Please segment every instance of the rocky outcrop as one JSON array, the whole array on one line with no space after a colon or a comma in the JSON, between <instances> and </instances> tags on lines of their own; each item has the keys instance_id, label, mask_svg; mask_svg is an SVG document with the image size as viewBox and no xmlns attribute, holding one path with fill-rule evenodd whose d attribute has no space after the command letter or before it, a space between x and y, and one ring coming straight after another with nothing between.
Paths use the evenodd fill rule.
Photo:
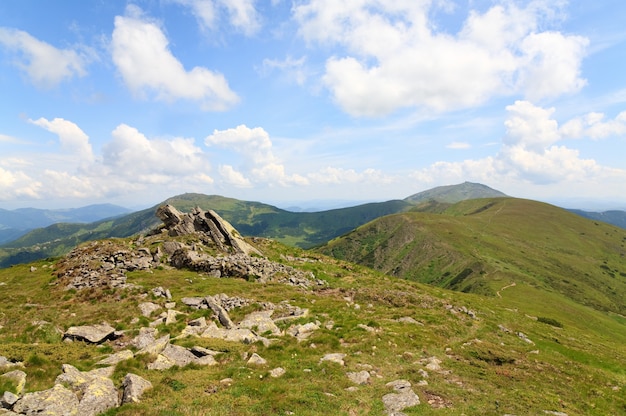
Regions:
<instances>
[{"instance_id":1,"label":"rocky outcrop","mask_svg":"<svg viewBox=\"0 0 626 416\"><path fill-rule=\"evenodd\" d=\"M149 270L159 267L185 268L218 278L231 277L252 280L260 283L275 282L306 288L326 285L324 281L318 279L310 272L306 272L263 258L261 252L244 240L232 226L213 211L203 211L197 207L190 213L182 213L172 206L164 205L157 210L157 215L165 222L162 228L145 237L140 237L131 244L110 240L93 242L76 248L58 263L57 272L60 284L64 284L66 289L80 290L90 288L134 288L134 285L127 283L127 273L137 270ZM154 312L146 302L142 313L147 316ZM182 236L191 236L182 242L174 239ZM164 295L155 293L157 297Z\"/></svg>"},{"instance_id":2,"label":"rocky outcrop","mask_svg":"<svg viewBox=\"0 0 626 416\"><path fill-rule=\"evenodd\" d=\"M112 327L106 323L98 324L86 326L82 326L70 327L64 334L64 338L74 340L84 341L95 344L99 344L109 339L113 339L117 336L115 328Z\"/></svg>"},{"instance_id":3,"label":"rocky outcrop","mask_svg":"<svg viewBox=\"0 0 626 416\"><path fill-rule=\"evenodd\" d=\"M60 384L56 384L52 389L26 394L14 404L12 411L19 414L30 415L47 415L70 416L78 415L79 400L76 394L67 388Z\"/></svg>"},{"instance_id":4,"label":"rocky outcrop","mask_svg":"<svg viewBox=\"0 0 626 416\"><path fill-rule=\"evenodd\" d=\"M125 377L122 383L123 391L121 400L121 404L130 403L138 403L140 400L144 392L152 388L152 383L149 381L135 374L129 373Z\"/></svg>"},{"instance_id":5,"label":"rocky outcrop","mask_svg":"<svg viewBox=\"0 0 626 416\"><path fill-rule=\"evenodd\" d=\"M391 387L397 392L384 395L382 399L385 410L389 416L397 416L402 415L401 411L409 407L412 407L420 404L420 400L416 393L412 390L410 381L405 380L396 380L386 384L387 387Z\"/></svg>"},{"instance_id":6,"label":"rocky outcrop","mask_svg":"<svg viewBox=\"0 0 626 416\"><path fill-rule=\"evenodd\" d=\"M171 205L165 205L158 208L156 213L157 217L164 222L164 227L168 234L173 237L191 234L200 234L210 239L221 251L247 255L254 254L262 255L260 252L245 241L234 228L231 224L221 218L216 212L211 210L203 211L199 208L195 208L191 213L184 214Z\"/></svg>"}]
</instances>

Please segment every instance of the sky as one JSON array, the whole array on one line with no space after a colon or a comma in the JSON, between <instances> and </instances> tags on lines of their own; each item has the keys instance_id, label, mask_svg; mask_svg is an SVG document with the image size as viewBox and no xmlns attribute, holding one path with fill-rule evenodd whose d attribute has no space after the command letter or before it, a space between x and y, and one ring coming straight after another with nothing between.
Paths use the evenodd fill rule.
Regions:
<instances>
[{"instance_id":1,"label":"sky","mask_svg":"<svg viewBox=\"0 0 626 416\"><path fill-rule=\"evenodd\" d=\"M106 202L129 207L147 207L184 192L195 192L286 206L315 200L350 201L380 201L399 199L433 187L468 181L482 183L507 194L579 208L589 204L626 210L626 3L622 0L165 0L1 0L0 5L0 208L66 208Z\"/></svg>"}]
</instances>

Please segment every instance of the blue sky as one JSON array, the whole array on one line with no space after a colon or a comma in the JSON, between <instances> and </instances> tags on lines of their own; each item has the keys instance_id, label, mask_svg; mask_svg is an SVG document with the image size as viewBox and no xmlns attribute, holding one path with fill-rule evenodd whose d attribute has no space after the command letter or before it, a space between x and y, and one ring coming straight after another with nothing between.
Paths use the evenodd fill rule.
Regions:
<instances>
[{"instance_id":1,"label":"blue sky","mask_svg":"<svg viewBox=\"0 0 626 416\"><path fill-rule=\"evenodd\" d=\"M312 200L379 201L404 197L432 187L469 181L483 183L510 195L572 205L586 200L626 209L626 2L619 0L512 0L504 1L470 0L195 0L81 1L3 0L0 4L0 207L70 207L109 202L131 207L148 206L187 191L281 204Z\"/></svg>"}]
</instances>

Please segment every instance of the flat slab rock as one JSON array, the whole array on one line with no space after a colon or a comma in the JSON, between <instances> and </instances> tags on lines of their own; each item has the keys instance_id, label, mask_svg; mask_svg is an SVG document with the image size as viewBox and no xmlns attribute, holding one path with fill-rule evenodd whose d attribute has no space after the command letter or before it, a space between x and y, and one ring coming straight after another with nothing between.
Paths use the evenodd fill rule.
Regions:
<instances>
[{"instance_id":1,"label":"flat slab rock","mask_svg":"<svg viewBox=\"0 0 626 416\"><path fill-rule=\"evenodd\" d=\"M107 323L98 324L85 326L80 326L70 327L64 334L64 338L69 338L69 339L85 341L96 344L99 344L107 340L115 337L116 330Z\"/></svg>"}]
</instances>

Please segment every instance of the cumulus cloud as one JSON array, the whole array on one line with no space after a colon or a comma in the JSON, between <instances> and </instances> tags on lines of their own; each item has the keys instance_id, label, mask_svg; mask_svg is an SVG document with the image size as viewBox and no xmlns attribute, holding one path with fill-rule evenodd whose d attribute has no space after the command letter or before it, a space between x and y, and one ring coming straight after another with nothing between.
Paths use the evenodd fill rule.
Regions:
<instances>
[{"instance_id":1,"label":"cumulus cloud","mask_svg":"<svg viewBox=\"0 0 626 416\"><path fill-rule=\"evenodd\" d=\"M218 169L219 172L224 181L228 184L240 188L248 188L252 187L251 181L247 178L240 172L236 170L230 165L220 165Z\"/></svg>"},{"instance_id":2,"label":"cumulus cloud","mask_svg":"<svg viewBox=\"0 0 626 416\"><path fill-rule=\"evenodd\" d=\"M103 165L111 169L112 174L118 172L128 177L136 176L136 180L152 183L161 183L170 181L177 177L192 175L208 170L209 165L201 149L194 145L194 139L179 138L165 139L149 139L135 128L122 123L112 131L112 140L103 147Z\"/></svg>"},{"instance_id":3,"label":"cumulus cloud","mask_svg":"<svg viewBox=\"0 0 626 416\"><path fill-rule=\"evenodd\" d=\"M581 117L576 118L569 121L560 127L559 131L564 137L575 138L588 137L595 140L613 136L626 135L626 110L616 115L615 119L605 121L606 116L601 113L593 112Z\"/></svg>"},{"instance_id":4,"label":"cumulus cloud","mask_svg":"<svg viewBox=\"0 0 626 416\"><path fill-rule=\"evenodd\" d=\"M24 197L31 198L39 198L42 187L41 182L33 179L25 173L21 171L11 171L0 167L0 200L7 200Z\"/></svg>"},{"instance_id":5,"label":"cumulus cloud","mask_svg":"<svg viewBox=\"0 0 626 416\"><path fill-rule=\"evenodd\" d=\"M139 8L131 5L127 7L125 16L116 16L112 40L112 54L113 60L126 85L136 94L154 93L157 100L172 101L183 99L199 102L202 110L222 111L232 107L239 101L238 96L231 90L225 77L221 74L202 67L194 67L188 72L182 64L171 52L167 38L157 23L144 16Z\"/></svg>"},{"instance_id":6,"label":"cumulus cloud","mask_svg":"<svg viewBox=\"0 0 626 416\"><path fill-rule=\"evenodd\" d=\"M0 27L0 43L10 51L14 51L19 54L15 59L15 65L24 71L34 85L44 88L51 88L66 80L70 79L76 76L81 77L87 74L86 68L89 63L95 59L95 54L92 49L82 46L71 49L60 49L38 39L23 31L15 29Z\"/></svg>"},{"instance_id":7,"label":"cumulus cloud","mask_svg":"<svg viewBox=\"0 0 626 416\"><path fill-rule=\"evenodd\" d=\"M473 180L489 182L523 182L541 185L565 183L578 183L608 180L626 180L626 171L603 166L593 159L582 158L579 151L557 143L572 137L586 137L592 139L599 135L618 132L625 133L624 126L626 112L618 115L615 120L604 122L604 115L595 113L568 121L560 128L558 121L553 118L554 109L540 107L526 101L517 101L506 108L508 115L505 124L506 131L500 149L496 155L481 159L456 162L438 162L426 168L412 173L413 178L423 182L431 182L445 178L450 182L462 180ZM597 131L592 128L598 126Z\"/></svg>"},{"instance_id":8,"label":"cumulus cloud","mask_svg":"<svg viewBox=\"0 0 626 416\"><path fill-rule=\"evenodd\" d=\"M250 128L244 125L240 125L235 128L224 130L216 130L210 135L205 138L205 145L210 146L216 146L233 150L242 156L243 161L242 166L247 170L247 174L250 179L246 179L245 174L236 170L231 166L222 166L219 171L230 182L248 186L248 182L255 183L277 184L285 186L294 184L299 185L306 184L306 178L296 174L287 174L283 165L273 154L271 141L268 133L262 127Z\"/></svg>"},{"instance_id":9,"label":"cumulus cloud","mask_svg":"<svg viewBox=\"0 0 626 416\"><path fill-rule=\"evenodd\" d=\"M81 158L81 161L88 162L93 161L94 157L91 145L89 141L89 137L74 123L60 118L55 118L51 121L44 118L40 118L36 120L29 120L29 122L55 134L58 135L62 148L67 151Z\"/></svg>"},{"instance_id":10,"label":"cumulus cloud","mask_svg":"<svg viewBox=\"0 0 626 416\"><path fill-rule=\"evenodd\" d=\"M261 27L261 20L255 6L255 0L173 0L173 1L190 9L204 30L216 30L219 26L220 14L225 14L230 25L240 32L248 36L252 35L258 32Z\"/></svg>"},{"instance_id":11,"label":"cumulus cloud","mask_svg":"<svg viewBox=\"0 0 626 416\"><path fill-rule=\"evenodd\" d=\"M375 116L387 114L400 108L411 107L442 111L478 105L493 97L520 93L534 100L577 91L586 84L579 74L588 40L582 37L540 30L544 25L548 25L563 3L534 0L520 8L513 1L495 5L484 12L472 11L457 34L451 34L439 31L429 17L432 8L439 4L427 1L384 2L380 0L359 0L351 2L338 2L331 0L310 0L294 6L293 15L299 26L299 33L309 44L318 43L345 48L345 55L328 57L323 81L341 107L348 113L358 116Z\"/></svg>"}]
</instances>

